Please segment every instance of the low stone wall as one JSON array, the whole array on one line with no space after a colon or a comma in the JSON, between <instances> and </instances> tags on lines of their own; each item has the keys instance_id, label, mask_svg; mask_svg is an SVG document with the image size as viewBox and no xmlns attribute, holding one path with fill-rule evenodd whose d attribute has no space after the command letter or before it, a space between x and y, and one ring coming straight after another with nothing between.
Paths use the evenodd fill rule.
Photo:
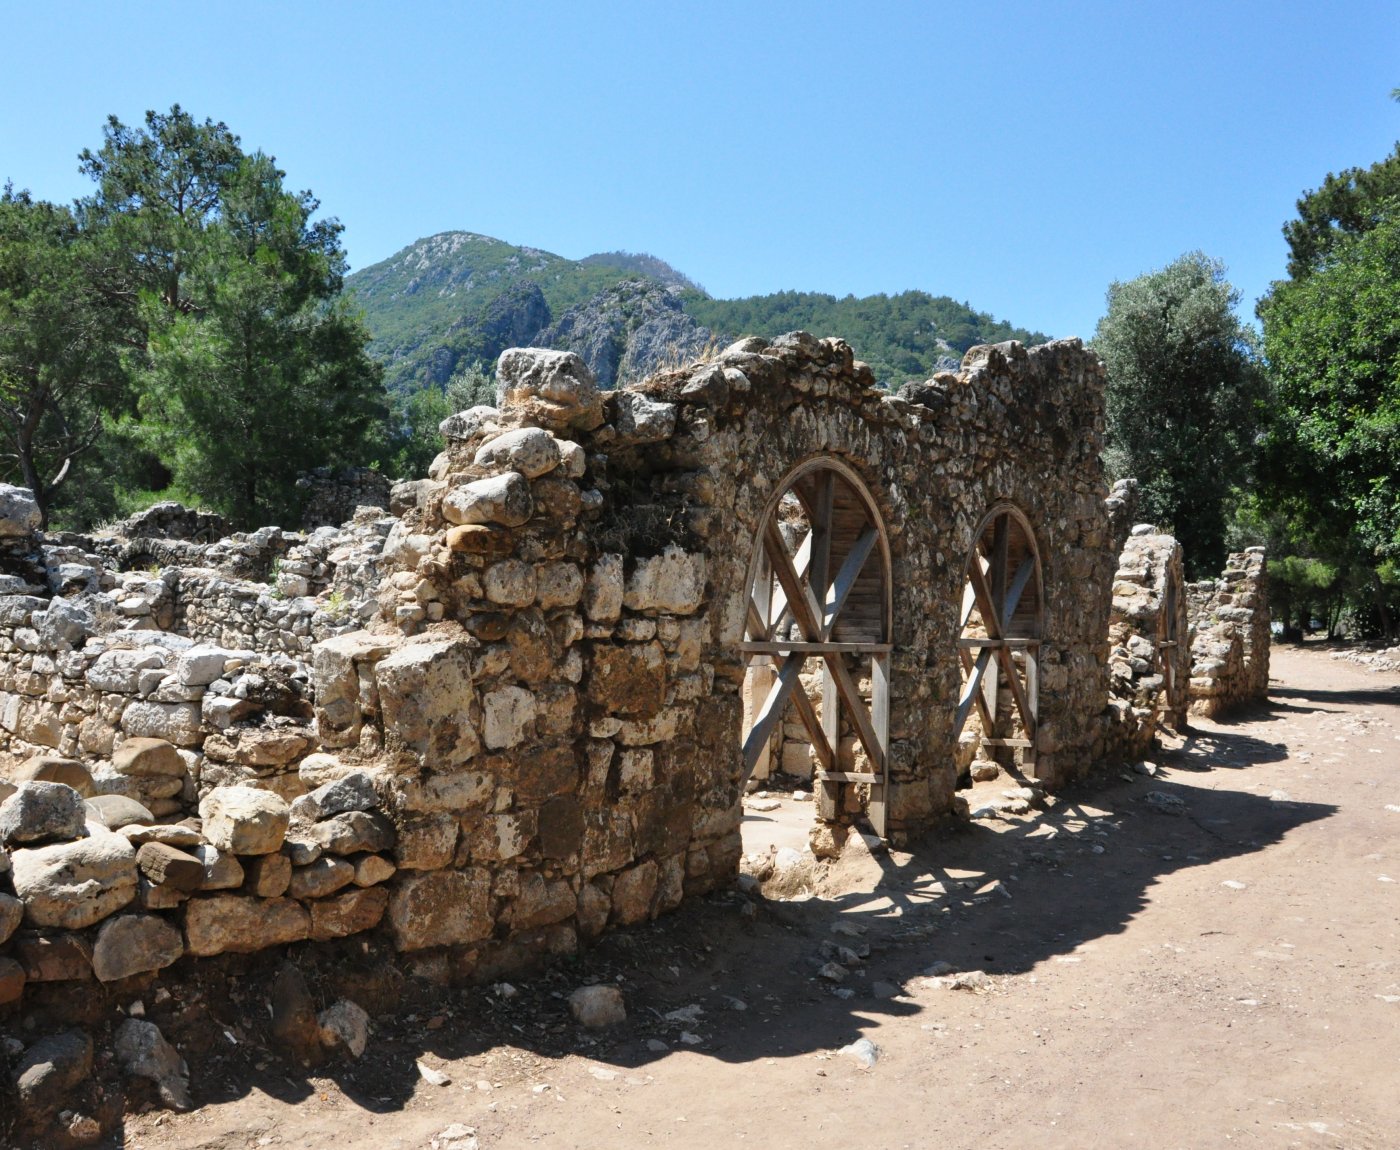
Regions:
<instances>
[{"instance_id":1,"label":"low stone wall","mask_svg":"<svg viewBox=\"0 0 1400 1150\"><path fill-rule=\"evenodd\" d=\"M351 520L360 508L388 509L390 502L390 484L388 478L371 468L357 467L339 469L319 468L297 479L297 487L303 501L302 529L308 531L327 526L334 527Z\"/></svg>"},{"instance_id":2,"label":"low stone wall","mask_svg":"<svg viewBox=\"0 0 1400 1150\"><path fill-rule=\"evenodd\" d=\"M1264 549L1255 547L1229 556L1226 570L1219 579L1188 584L1189 607L1193 632L1190 689L1190 711L1209 718L1241 703L1261 699L1267 696L1271 631L1267 589L1267 565Z\"/></svg>"}]
</instances>

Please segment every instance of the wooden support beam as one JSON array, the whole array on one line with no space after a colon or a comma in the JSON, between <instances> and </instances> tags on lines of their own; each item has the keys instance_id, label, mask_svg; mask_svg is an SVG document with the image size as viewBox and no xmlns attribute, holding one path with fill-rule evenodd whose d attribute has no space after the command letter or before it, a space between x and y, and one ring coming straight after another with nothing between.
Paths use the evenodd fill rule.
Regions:
<instances>
[{"instance_id":1,"label":"wooden support beam","mask_svg":"<svg viewBox=\"0 0 1400 1150\"><path fill-rule=\"evenodd\" d=\"M743 750L746 778L751 774L776 725L781 721L784 705L796 686L800 686L800 675L805 659L801 656L790 656L780 667L772 687L758 711L744 743Z\"/></svg>"},{"instance_id":2,"label":"wooden support beam","mask_svg":"<svg viewBox=\"0 0 1400 1150\"><path fill-rule=\"evenodd\" d=\"M752 654L775 654L800 653L818 655L831 651L843 653L866 654L888 654L892 649L892 644L886 643L840 642L825 642L815 643L777 640L766 642L745 640L741 645L741 652Z\"/></svg>"}]
</instances>

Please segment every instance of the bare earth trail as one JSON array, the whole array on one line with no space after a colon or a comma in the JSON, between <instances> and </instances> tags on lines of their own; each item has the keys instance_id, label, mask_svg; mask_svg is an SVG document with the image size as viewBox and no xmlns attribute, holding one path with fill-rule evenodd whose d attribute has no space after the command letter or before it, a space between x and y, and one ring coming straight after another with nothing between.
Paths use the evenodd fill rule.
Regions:
<instances>
[{"instance_id":1,"label":"bare earth trail","mask_svg":"<svg viewBox=\"0 0 1400 1150\"><path fill-rule=\"evenodd\" d=\"M378 1012L365 1057L306 1078L260 1050L257 1035L192 1059L197 1113L129 1116L122 1146L150 1150L263 1147L468 1150L471 1127L481 1148L811 1146L995 1148L1400 1147L1400 675L1372 672L1314 649L1275 648L1270 703L1220 724L1200 721L1159 755L1157 777L1115 773L1062 795L1049 810L972 824L904 851L844 862L830 885L804 901L751 900L736 893L700 903L647 928L613 935L579 960L517 983L518 993L445 989ZM574 1026L563 999L588 980L615 981L627 998L629 1022L597 1036ZM816 974L835 945L868 953L840 987ZM981 989L948 989L923 974L936 961L989 976ZM835 1051L863 1036L880 1048L871 1069ZM437 1087L419 1077L418 1060L452 1079ZM780 814L806 817L810 807L787 800Z\"/></svg>"}]
</instances>

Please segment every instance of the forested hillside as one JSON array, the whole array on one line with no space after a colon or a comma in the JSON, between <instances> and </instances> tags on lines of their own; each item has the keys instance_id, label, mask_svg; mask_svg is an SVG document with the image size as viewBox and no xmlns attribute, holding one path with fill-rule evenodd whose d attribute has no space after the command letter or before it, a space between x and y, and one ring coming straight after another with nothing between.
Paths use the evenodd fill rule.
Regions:
<instances>
[{"instance_id":1,"label":"forested hillside","mask_svg":"<svg viewBox=\"0 0 1400 1150\"><path fill-rule=\"evenodd\" d=\"M408 395L429 386L440 387L476 362L488 367L506 346L570 337L560 345L573 347L592 361L590 349L599 348L595 370L606 385L629 381L628 366L643 370L659 356L653 324L642 330L643 350L619 343L619 333L638 331L636 317L617 310L645 295L648 313L682 312L669 318L680 355L694 349L697 333L721 342L746 334L773 336L795 329L845 337L885 384L894 386L948 366L973 344L1014 339L1041 343L1048 337L998 320L963 303L917 291L860 298L791 291L732 300L713 299L689 278L654 256L617 251L592 255L577 261L469 232L449 232L419 240L387 260L351 275L347 282L374 338L370 350L384 365L389 391ZM668 304L659 293L619 286L647 281L674 297ZM614 379L611 366L622 365L622 374Z\"/></svg>"}]
</instances>

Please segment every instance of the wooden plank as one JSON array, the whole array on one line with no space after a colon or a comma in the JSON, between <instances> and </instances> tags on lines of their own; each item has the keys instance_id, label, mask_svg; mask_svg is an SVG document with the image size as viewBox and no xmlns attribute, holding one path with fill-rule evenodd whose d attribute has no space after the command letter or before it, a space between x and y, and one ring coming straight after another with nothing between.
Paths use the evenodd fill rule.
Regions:
<instances>
[{"instance_id":1,"label":"wooden plank","mask_svg":"<svg viewBox=\"0 0 1400 1150\"><path fill-rule=\"evenodd\" d=\"M1036 719L1031 709L1022 683L1017 673L1009 650L1004 647L994 653L1005 672L1007 684L1012 694L1014 704L1021 717L1022 725L1028 736L1033 739L1035 735Z\"/></svg>"},{"instance_id":2,"label":"wooden plank","mask_svg":"<svg viewBox=\"0 0 1400 1150\"><path fill-rule=\"evenodd\" d=\"M880 781L880 776L874 773L866 772L820 771L816 775L816 779L821 782L866 783L876 783Z\"/></svg>"},{"instance_id":3,"label":"wooden plank","mask_svg":"<svg viewBox=\"0 0 1400 1150\"><path fill-rule=\"evenodd\" d=\"M878 540L878 532L873 525L868 525L857 539L842 564L823 605L822 622L822 639L829 637L837 617L841 612L859 574Z\"/></svg>"},{"instance_id":4,"label":"wooden plank","mask_svg":"<svg viewBox=\"0 0 1400 1150\"><path fill-rule=\"evenodd\" d=\"M975 562L968 567L969 584L973 590L978 610L982 617L984 626L992 638L1002 638L998 615L993 602L991 589L988 584L986 576L979 562Z\"/></svg>"},{"instance_id":5,"label":"wooden plank","mask_svg":"<svg viewBox=\"0 0 1400 1150\"><path fill-rule=\"evenodd\" d=\"M780 580L780 587L774 591L768 617L771 622L767 633L770 637L783 627L789 614L788 599ZM796 556L790 561L796 572L799 582L806 577L810 565L812 537L810 530L799 546ZM780 534L777 530L775 521L770 519L768 526L776 534L779 553L786 557L787 553ZM776 573L769 549L768 532L766 528L764 540L765 555L768 559L771 570Z\"/></svg>"},{"instance_id":6,"label":"wooden plank","mask_svg":"<svg viewBox=\"0 0 1400 1150\"><path fill-rule=\"evenodd\" d=\"M884 769L885 751L875 730L865 704L843 663L840 655L832 653L824 656L844 705L847 709L868 756L880 771Z\"/></svg>"},{"instance_id":7,"label":"wooden plank","mask_svg":"<svg viewBox=\"0 0 1400 1150\"><path fill-rule=\"evenodd\" d=\"M817 621L820 611L813 599L810 587L802 581L785 550L776 523L771 520L765 526L764 545L786 599L788 607L807 642L820 642L820 631Z\"/></svg>"},{"instance_id":8,"label":"wooden plank","mask_svg":"<svg viewBox=\"0 0 1400 1150\"><path fill-rule=\"evenodd\" d=\"M952 734L955 739L961 734L974 699L980 696L980 685L991 657L990 651L984 649L978 656L967 681L964 685L955 714Z\"/></svg>"},{"instance_id":9,"label":"wooden plank","mask_svg":"<svg viewBox=\"0 0 1400 1150\"><path fill-rule=\"evenodd\" d=\"M824 598L829 578L832 536L832 513L835 494L835 472L825 468L816 478L817 490L811 513L811 530L808 537L813 540L808 583L817 589L819 600Z\"/></svg>"},{"instance_id":10,"label":"wooden plank","mask_svg":"<svg viewBox=\"0 0 1400 1150\"><path fill-rule=\"evenodd\" d=\"M751 774L777 724L781 721L784 705L796 686L800 684L800 674L806 659L801 656L792 656L787 659L780 668L774 683L758 712L743 745L746 778Z\"/></svg>"},{"instance_id":11,"label":"wooden plank","mask_svg":"<svg viewBox=\"0 0 1400 1150\"><path fill-rule=\"evenodd\" d=\"M979 637L966 637L958 640L958 647L965 649L996 649L1004 647L1009 649L1018 650L1038 649L1043 641L1037 638L1021 637L1003 638L995 639Z\"/></svg>"},{"instance_id":12,"label":"wooden plank","mask_svg":"<svg viewBox=\"0 0 1400 1150\"><path fill-rule=\"evenodd\" d=\"M1036 556L1031 552L1021 563L1006 593L1006 601L1003 609L1001 631L1004 636L1010 629L1012 621L1021 596L1036 568Z\"/></svg>"},{"instance_id":13,"label":"wooden plank","mask_svg":"<svg viewBox=\"0 0 1400 1150\"><path fill-rule=\"evenodd\" d=\"M841 726L840 697L831 671L823 659L822 702L821 718L824 731L830 744L838 753L837 765L840 765L839 755ZM815 794L819 817L833 822L839 815L840 783L835 781L823 781Z\"/></svg>"},{"instance_id":14,"label":"wooden plank","mask_svg":"<svg viewBox=\"0 0 1400 1150\"><path fill-rule=\"evenodd\" d=\"M872 788L867 805L867 812L873 828L882 839L886 836L887 811L885 798L886 792L885 785L889 768L889 753L890 667L888 657L872 656L871 665L872 698L871 703L871 722L882 749L878 783Z\"/></svg>"},{"instance_id":15,"label":"wooden plank","mask_svg":"<svg viewBox=\"0 0 1400 1150\"><path fill-rule=\"evenodd\" d=\"M751 641L747 640L741 643L741 651L745 653L760 654L770 654L803 653L811 655L819 655L826 652L833 652L863 654L868 653L883 654L892 651L892 643L839 642L825 642L813 643L777 640L769 642Z\"/></svg>"},{"instance_id":16,"label":"wooden plank","mask_svg":"<svg viewBox=\"0 0 1400 1150\"><path fill-rule=\"evenodd\" d=\"M984 737L980 740L983 745L992 746L1018 748L1028 748L1034 746L1031 740L1020 738L992 738Z\"/></svg>"},{"instance_id":17,"label":"wooden plank","mask_svg":"<svg viewBox=\"0 0 1400 1150\"><path fill-rule=\"evenodd\" d=\"M829 770L838 766L835 753L825 734L820 721L804 689L800 685L791 693L791 699L811 739L811 743L823 767Z\"/></svg>"}]
</instances>

